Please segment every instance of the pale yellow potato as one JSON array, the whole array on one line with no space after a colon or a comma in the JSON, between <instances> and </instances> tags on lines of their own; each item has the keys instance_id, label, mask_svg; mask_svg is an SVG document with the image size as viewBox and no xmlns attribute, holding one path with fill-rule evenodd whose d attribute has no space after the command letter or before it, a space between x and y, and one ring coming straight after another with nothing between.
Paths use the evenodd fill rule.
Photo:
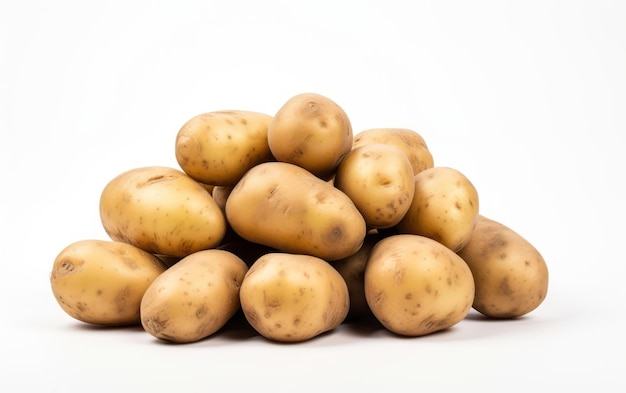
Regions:
<instances>
[{"instance_id":1,"label":"pale yellow potato","mask_svg":"<svg viewBox=\"0 0 626 393\"><path fill-rule=\"evenodd\" d=\"M101 194L100 203L100 217L105 230L112 240L123 241L155 254L176 257L183 257L194 252L215 247L220 243L226 232L226 222L225 215L205 187L181 171L173 168L157 166L134 168L120 174L107 183Z\"/></svg>"},{"instance_id":2,"label":"pale yellow potato","mask_svg":"<svg viewBox=\"0 0 626 393\"><path fill-rule=\"evenodd\" d=\"M411 163L415 175L423 170L434 167L434 160L425 140L420 133L412 129L400 128L372 128L361 131L354 136L353 145L353 149L371 143L381 143L397 147L405 153Z\"/></svg>"},{"instance_id":3,"label":"pale yellow potato","mask_svg":"<svg viewBox=\"0 0 626 393\"><path fill-rule=\"evenodd\" d=\"M449 328L462 321L469 312L474 298L474 283L471 271L465 262L454 252L437 241L423 236L410 234L400 234L387 237L376 244L372 250L366 266L364 278L364 289L367 302L377 320L391 332L405 336L422 336Z\"/></svg>"},{"instance_id":4,"label":"pale yellow potato","mask_svg":"<svg viewBox=\"0 0 626 393\"><path fill-rule=\"evenodd\" d=\"M337 260L353 254L360 248L366 233L366 222L350 198L331 184L315 176L303 168L293 164L282 162L266 162L258 165L248 171L232 190L226 202L226 216L231 228L240 236L249 241L269 246L281 251L297 254L307 254L327 260Z\"/></svg>"},{"instance_id":5,"label":"pale yellow potato","mask_svg":"<svg viewBox=\"0 0 626 393\"><path fill-rule=\"evenodd\" d=\"M158 257L127 243L106 240L84 239L73 243L64 248L55 258L50 276L51 289L57 302L68 315L82 322L98 325L109 326L139 325L140 321L140 302L148 286L167 268Z\"/></svg>"},{"instance_id":6,"label":"pale yellow potato","mask_svg":"<svg viewBox=\"0 0 626 393\"><path fill-rule=\"evenodd\" d=\"M547 264L543 257L533 244L512 229L497 221L485 217L481 215L478 219L474 230L467 244L458 252L459 256L465 260L472 272L476 286L476 292L473 304L474 309L489 317L502 319L519 317L527 314L539 307L545 299L548 291L549 275Z\"/></svg>"},{"instance_id":7,"label":"pale yellow potato","mask_svg":"<svg viewBox=\"0 0 626 393\"><path fill-rule=\"evenodd\" d=\"M267 141L267 132L272 116L258 112L239 110L204 112L193 117L186 122L177 133L175 143L175 157L182 170L195 180L210 185L234 185L245 172L256 164L273 159Z\"/></svg>"},{"instance_id":8,"label":"pale yellow potato","mask_svg":"<svg viewBox=\"0 0 626 393\"><path fill-rule=\"evenodd\" d=\"M307 170L320 178L327 179L332 175L343 158L351 149L353 141L353 133L351 123L345 111L336 103L327 97L313 93L303 93L291 97L277 112L273 117L268 129L268 143L273 156L279 161L295 164Z\"/></svg>"},{"instance_id":9,"label":"pale yellow potato","mask_svg":"<svg viewBox=\"0 0 626 393\"><path fill-rule=\"evenodd\" d=\"M371 311L366 300L364 286L364 275L366 265L372 250L375 244L386 236L375 231L369 231L366 236L362 246L356 253L343 259L331 263L334 268L341 274L348 288L350 299L350 309L345 321L358 321L372 315Z\"/></svg>"},{"instance_id":10,"label":"pale yellow potato","mask_svg":"<svg viewBox=\"0 0 626 393\"><path fill-rule=\"evenodd\" d=\"M213 334L223 327L240 308L239 290L248 267L241 259L234 254L225 250L211 249L196 252L185 257L159 276L147 289L141 302L141 324L148 333L157 338L176 343L187 343L199 341Z\"/></svg>"},{"instance_id":11,"label":"pale yellow potato","mask_svg":"<svg viewBox=\"0 0 626 393\"><path fill-rule=\"evenodd\" d=\"M349 294L347 286L341 275L327 262L322 259L310 255L281 253L267 253L260 257L249 269L240 288L240 302L245 318L258 333L269 340L283 342L302 342L334 329L344 321L349 310Z\"/></svg>"},{"instance_id":12,"label":"pale yellow potato","mask_svg":"<svg viewBox=\"0 0 626 393\"><path fill-rule=\"evenodd\" d=\"M411 204L415 190L413 170L408 158L396 147L380 143L371 143L356 148L346 155L337 169L335 176L334 185L348 196L359 210L370 228L390 228L397 224L405 215Z\"/></svg>"},{"instance_id":13,"label":"pale yellow potato","mask_svg":"<svg viewBox=\"0 0 626 393\"><path fill-rule=\"evenodd\" d=\"M456 169L448 167L433 167L422 171L414 176L415 190L411 205L403 218L396 226L400 233L416 234L432 238L454 251L461 249L469 239L475 224L479 211L479 198L477 190L472 183L463 173Z\"/></svg>"}]
</instances>

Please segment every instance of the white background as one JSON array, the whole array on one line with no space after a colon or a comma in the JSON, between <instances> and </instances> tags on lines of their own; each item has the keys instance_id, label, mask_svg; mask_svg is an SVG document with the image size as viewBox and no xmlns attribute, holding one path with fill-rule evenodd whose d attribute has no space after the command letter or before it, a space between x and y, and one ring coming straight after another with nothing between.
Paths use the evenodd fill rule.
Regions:
<instances>
[{"instance_id":1,"label":"white background","mask_svg":"<svg viewBox=\"0 0 626 393\"><path fill-rule=\"evenodd\" d=\"M2 175L0 214L2 229L0 391L81 392L120 391L222 391L235 388L278 391L381 391L392 387L418 391L451 391L456 388L486 391L542 391L571 388L624 391L623 371L626 365L624 222L624 132L626 128L626 3L617 0L559 1L266 1L1 1L0 6L0 155ZM488 322L473 314L448 331L420 338L399 338L376 326L348 326L296 346L265 341L244 325L234 325L208 339L189 345L167 345L138 329L103 329L86 326L64 314L52 296L48 275L57 252L72 242L87 238L106 238L98 217L98 200L102 186L121 171L144 165L175 165L174 136L186 120L204 111L244 108L273 114L290 96L307 91L324 94L345 108L356 132L371 127L402 127L416 129L426 140L438 165L455 167L465 173L479 190L481 212L508 225L535 244L551 269L547 301L526 317L513 321Z\"/></svg>"}]
</instances>

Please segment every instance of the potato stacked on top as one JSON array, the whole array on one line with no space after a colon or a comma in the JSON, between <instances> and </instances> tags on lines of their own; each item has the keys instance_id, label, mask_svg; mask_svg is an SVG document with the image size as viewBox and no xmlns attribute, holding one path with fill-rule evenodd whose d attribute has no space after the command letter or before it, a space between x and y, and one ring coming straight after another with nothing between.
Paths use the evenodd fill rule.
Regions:
<instances>
[{"instance_id":1,"label":"potato stacked on top","mask_svg":"<svg viewBox=\"0 0 626 393\"><path fill-rule=\"evenodd\" d=\"M102 224L110 240L81 240L64 248L54 260L51 276L52 291L62 309L76 320L99 325L140 325L154 337L173 342L193 342L208 337L223 327L239 310L259 335L276 342L302 342L334 329L347 320L357 322L371 315L391 332L404 336L421 336L452 327L464 319L472 307L489 318L512 318L527 314L541 305L548 291L548 269L541 255L528 241L503 224L480 215L478 193L470 180L457 168L437 167L424 139L417 131L401 128L371 128L354 135L349 117L337 103L320 94L304 93L291 97L274 115L240 110L205 112L186 121L176 135L175 152L180 169L160 166L133 168L110 180L102 191L99 206Z\"/></svg>"}]
</instances>

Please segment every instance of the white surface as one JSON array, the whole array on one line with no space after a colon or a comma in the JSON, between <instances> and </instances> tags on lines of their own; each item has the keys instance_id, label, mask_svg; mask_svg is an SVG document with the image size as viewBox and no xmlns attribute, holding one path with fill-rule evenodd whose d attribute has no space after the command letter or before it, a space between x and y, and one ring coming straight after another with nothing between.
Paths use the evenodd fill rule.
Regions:
<instances>
[{"instance_id":1,"label":"white surface","mask_svg":"<svg viewBox=\"0 0 626 393\"><path fill-rule=\"evenodd\" d=\"M1 309L0 391L98 392L103 391L211 391L235 388L280 391L381 391L391 385L417 391L449 391L454 388L488 391L542 391L571 388L625 391L626 385L621 374L626 364L624 261L624 143L626 96L626 6L620 1L415 1L303 1L136 1L90 2L0 1L0 155L3 183L0 204L4 264L0 275ZM173 150L174 136L185 120L201 112L222 109L247 109L273 113L288 98L305 90L327 95L346 109L356 132L370 127L395 126L415 129L425 137L438 165L450 165L466 173L480 192L482 213L509 225L530 240L545 255L551 274L549 295L540 308L518 321L487 322L471 315L447 332L414 339L398 338L375 326L346 326L309 342L283 346L265 341L243 325L231 327L206 340L185 346L163 344L139 329L98 329L76 322L62 312L51 294L48 274L56 254L69 243L83 238L105 238L96 207L101 189L110 178L131 167L156 164L176 166Z\"/></svg>"}]
</instances>

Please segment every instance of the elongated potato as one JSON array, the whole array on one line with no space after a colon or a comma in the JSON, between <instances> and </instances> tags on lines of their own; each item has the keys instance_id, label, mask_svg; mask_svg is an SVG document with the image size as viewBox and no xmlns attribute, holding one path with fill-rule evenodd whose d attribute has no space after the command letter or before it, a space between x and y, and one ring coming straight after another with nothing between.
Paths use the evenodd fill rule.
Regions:
<instances>
[{"instance_id":1,"label":"elongated potato","mask_svg":"<svg viewBox=\"0 0 626 393\"><path fill-rule=\"evenodd\" d=\"M479 211L479 199L477 190L468 178L462 173L456 169L448 167L433 167L422 171L414 177L415 192L410 206L406 214L396 226L399 232L425 236L433 239L443 244L455 252L462 248L469 239L475 224Z\"/></svg>"},{"instance_id":2,"label":"elongated potato","mask_svg":"<svg viewBox=\"0 0 626 393\"><path fill-rule=\"evenodd\" d=\"M412 129L400 128L373 128L364 130L354 136L353 149L371 143L381 143L399 148L406 155L410 162L415 175L423 170L434 167L434 160L425 140L420 133Z\"/></svg>"},{"instance_id":3,"label":"elongated potato","mask_svg":"<svg viewBox=\"0 0 626 393\"><path fill-rule=\"evenodd\" d=\"M329 261L344 258L358 251L366 234L366 224L361 214L348 196L336 188L332 184L317 177L297 165L281 162L268 162L260 164L248 171L232 190L226 202L226 215L231 228L244 239L290 253L312 255Z\"/></svg>"},{"instance_id":4,"label":"elongated potato","mask_svg":"<svg viewBox=\"0 0 626 393\"><path fill-rule=\"evenodd\" d=\"M159 258L132 245L122 242L93 239L85 239L73 243L64 248L55 258L50 276L51 289L58 303L67 314L80 321L96 325L119 326L140 324L140 302L148 287L166 268Z\"/></svg>"},{"instance_id":5,"label":"elongated potato","mask_svg":"<svg viewBox=\"0 0 626 393\"><path fill-rule=\"evenodd\" d=\"M239 294L240 287L248 267L241 259L234 254L224 250L212 249L201 251L188 255L159 276L147 289L141 302L141 323L145 330L156 338L177 343L188 343L198 341L216 333L240 309Z\"/></svg>"},{"instance_id":6,"label":"elongated potato","mask_svg":"<svg viewBox=\"0 0 626 393\"><path fill-rule=\"evenodd\" d=\"M153 166L131 169L115 177L102 190L100 202L100 217L105 230L112 240L123 241L155 254L174 257L183 257L197 251L212 248L219 244L225 235L226 229L226 222L224 214L205 187L181 171L173 168Z\"/></svg>"},{"instance_id":7,"label":"elongated potato","mask_svg":"<svg viewBox=\"0 0 626 393\"><path fill-rule=\"evenodd\" d=\"M545 300L548 290L549 274L547 265L543 257L535 247L518 233L501 223L480 215L468 243L457 253L465 260L472 272L476 285L476 291L473 307L483 315L494 318L516 318L527 314L536 309Z\"/></svg>"},{"instance_id":8,"label":"elongated potato","mask_svg":"<svg viewBox=\"0 0 626 393\"><path fill-rule=\"evenodd\" d=\"M267 132L272 116L262 113L238 110L201 113L188 120L181 128L176 136L175 151L175 157L182 170L195 180L205 184L231 186L235 184L248 169L261 162L273 160L267 140Z\"/></svg>"},{"instance_id":9,"label":"elongated potato","mask_svg":"<svg viewBox=\"0 0 626 393\"><path fill-rule=\"evenodd\" d=\"M311 255L280 253L267 253L260 257L249 269L244 278L240 291L240 300L243 313L250 324L258 333L270 340L282 342L302 342L334 329L341 324L346 317L349 310L349 293L345 282L340 274L327 262Z\"/></svg>"},{"instance_id":10,"label":"elongated potato","mask_svg":"<svg viewBox=\"0 0 626 393\"><path fill-rule=\"evenodd\" d=\"M471 308L475 290L472 274L466 263L454 252L435 240L420 235L400 234L387 237L376 244L372 250L365 269L364 286L367 303L375 316L389 331L406 336L421 336L452 327L465 318Z\"/></svg>"},{"instance_id":11,"label":"elongated potato","mask_svg":"<svg viewBox=\"0 0 626 393\"><path fill-rule=\"evenodd\" d=\"M342 160L335 174L334 185L351 199L359 210L370 228L389 228L397 224L405 215L411 204L415 190L413 171L408 158L396 147L379 143L371 143L354 149Z\"/></svg>"},{"instance_id":12,"label":"elongated potato","mask_svg":"<svg viewBox=\"0 0 626 393\"><path fill-rule=\"evenodd\" d=\"M343 158L351 149L353 141L353 133L351 123L345 111L336 103L327 97L313 93L303 93L292 97L277 111L268 127L268 143L273 156L280 161L294 164L304 168L320 178L327 179L332 175Z\"/></svg>"}]
</instances>

